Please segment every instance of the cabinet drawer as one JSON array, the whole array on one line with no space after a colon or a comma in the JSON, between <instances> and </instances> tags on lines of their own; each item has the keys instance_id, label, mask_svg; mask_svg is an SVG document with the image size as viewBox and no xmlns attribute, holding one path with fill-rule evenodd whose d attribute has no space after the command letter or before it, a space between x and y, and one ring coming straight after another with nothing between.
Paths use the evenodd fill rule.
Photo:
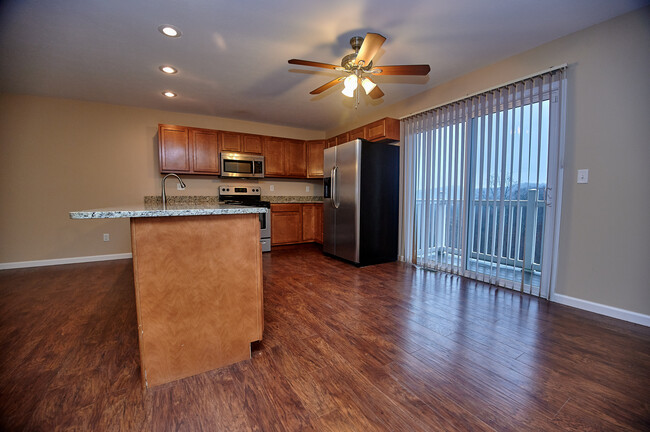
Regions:
<instances>
[{"instance_id":1,"label":"cabinet drawer","mask_svg":"<svg viewBox=\"0 0 650 432\"><path fill-rule=\"evenodd\" d=\"M286 204L272 204L271 207L271 211L274 212L300 212L301 210L301 204L292 204L288 203Z\"/></svg>"}]
</instances>

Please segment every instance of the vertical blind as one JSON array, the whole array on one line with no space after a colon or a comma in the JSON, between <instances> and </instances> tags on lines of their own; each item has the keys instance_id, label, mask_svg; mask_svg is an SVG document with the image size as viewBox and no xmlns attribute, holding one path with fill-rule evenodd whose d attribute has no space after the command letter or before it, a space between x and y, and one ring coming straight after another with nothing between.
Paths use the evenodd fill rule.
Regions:
<instances>
[{"instance_id":1,"label":"vertical blind","mask_svg":"<svg viewBox=\"0 0 650 432\"><path fill-rule=\"evenodd\" d=\"M544 263L552 249L557 211L553 198L558 193L562 136L564 69L558 69L402 119L402 162L403 180L402 225L400 257L419 266L454 273L536 295L549 297L550 266Z\"/></svg>"}]
</instances>

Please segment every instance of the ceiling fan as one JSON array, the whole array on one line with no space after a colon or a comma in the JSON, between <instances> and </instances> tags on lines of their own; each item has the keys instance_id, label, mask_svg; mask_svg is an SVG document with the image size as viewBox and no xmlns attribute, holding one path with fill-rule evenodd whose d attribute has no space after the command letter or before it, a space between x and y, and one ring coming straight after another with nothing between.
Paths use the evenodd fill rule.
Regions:
<instances>
[{"instance_id":1,"label":"ceiling fan","mask_svg":"<svg viewBox=\"0 0 650 432\"><path fill-rule=\"evenodd\" d=\"M425 64L417 65L407 65L375 66L372 60L385 41L385 37L376 33L367 33L366 37L355 36L350 39L350 44L355 52L344 56L341 61L341 66L324 63L295 59L288 60L289 64L317 67L345 72L347 76L338 77L319 87L310 92L310 94L319 94L343 81L345 89L341 92L346 96L353 97L359 83L367 95L374 99L380 98L385 94L367 75L407 75L426 76L430 71L430 66ZM358 91L357 93L357 104L358 102Z\"/></svg>"}]
</instances>

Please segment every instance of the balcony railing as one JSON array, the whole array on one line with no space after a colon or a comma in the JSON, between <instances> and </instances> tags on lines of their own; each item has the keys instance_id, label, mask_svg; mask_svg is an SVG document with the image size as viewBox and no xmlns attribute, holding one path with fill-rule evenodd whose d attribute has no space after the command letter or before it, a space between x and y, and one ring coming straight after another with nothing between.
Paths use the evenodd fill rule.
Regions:
<instances>
[{"instance_id":1,"label":"balcony railing","mask_svg":"<svg viewBox=\"0 0 650 432\"><path fill-rule=\"evenodd\" d=\"M509 279L522 271L529 273L541 271L541 259L543 247L543 234L545 211L544 191L542 187L541 194L538 189L528 189L521 199L479 198L471 200L468 213L467 262L463 267L482 273L492 274L497 263L505 270L501 275ZM443 199L429 200L428 209L423 208L425 200L416 200L416 214L421 220L415 220L419 224L426 224L428 219L429 226L420 231L426 236L418 242L417 256L420 260L441 266L450 265L461 266L462 244L463 236L458 227L462 226L462 199ZM502 221L500 212L504 212Z\"/></svg>"}]
</instances>

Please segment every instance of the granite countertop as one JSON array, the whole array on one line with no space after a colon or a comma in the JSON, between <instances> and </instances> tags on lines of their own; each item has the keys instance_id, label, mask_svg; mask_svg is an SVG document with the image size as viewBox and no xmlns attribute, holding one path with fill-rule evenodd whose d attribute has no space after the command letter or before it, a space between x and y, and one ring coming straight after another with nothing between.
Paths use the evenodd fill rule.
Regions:
<instances>
[{"instance_id":1,"label":"granite countertop","mask_svg":"<svg viewBox=\"0 0 650 432\"><path fill-rule=\"evenodd\" d=\"M273 204L278 203L323 203L323 196L262 196L262 200L267 201Z\"/></svg>"},{"instance_id":2,"label":"granite countertop","mask_svg":"<svg viewBox=\"0 0 650 432\"><path fill-rule=\"evenodd\" d=\"M261 207L253 207L214 203L210 202L204 203L168 203L164 208L159 201L158 203L148 203L117 207L87 210L70 212L70 219L92 219L115 218L151 217L184 216L220 215L229 214L244 214L267 213L268 209Z\"/></svg>"}]
</instances>

